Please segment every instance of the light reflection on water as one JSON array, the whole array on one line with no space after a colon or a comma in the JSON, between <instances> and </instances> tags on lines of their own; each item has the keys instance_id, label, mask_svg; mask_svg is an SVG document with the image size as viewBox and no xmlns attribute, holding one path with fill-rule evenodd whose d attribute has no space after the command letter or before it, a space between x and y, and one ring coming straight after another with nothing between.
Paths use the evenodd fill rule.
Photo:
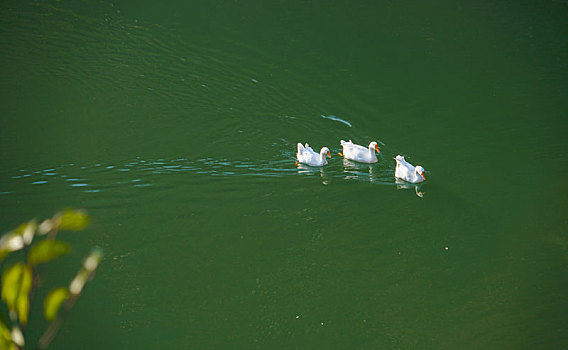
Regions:
<instances>
[{"instance_id":1,"label":"light reflection on water","mask_svg":"<svg viewBox=\"0 0 568 350\"><path fill-rule=\"evenodd\" d=\"M380 171L377 164L367 164L357 163L343 158L343 167L344 179L351 180L355 179L359 180L368 179L369 182L377 182L384 181L388 182L388 180L380 178Z\"/></svg>"},{"instance_id":2,"label":"light reflection on water","mask_svg":"<svg viewBox=\"0 0 568 350\"><path fill-rule=\"evenodd\" d=\"M325 167L312 167L301 163L297 163L297 173L301 175L308 175L315 176L319 175L321 177L322 183L322 184L327 185L330 183L330 178L325 170Z\"/></svg>"},{"instance_id":3,"label":"light reflection on water","mask_svg":"<svg viewBox=\"0 0 568 350\"><path fill-rule=\"evenodd\" d=\"M421 198L425 196L425 192L423 191L422 190L422 184L415 184L409 183L399 179L395 179L396 187L397 189L402 190L407 190L414 189L415 192L417 196Z\"/></svg>"}]
</instances>

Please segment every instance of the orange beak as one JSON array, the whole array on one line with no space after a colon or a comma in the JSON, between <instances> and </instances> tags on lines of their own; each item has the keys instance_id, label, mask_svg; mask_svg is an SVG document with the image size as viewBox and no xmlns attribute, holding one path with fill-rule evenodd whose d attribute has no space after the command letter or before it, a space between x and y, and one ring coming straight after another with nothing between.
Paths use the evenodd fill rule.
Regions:
<instances>
[{"instance_id":1,"label":"orange beak","mask_svg":"<svg viewBox=\"0 0 568 350\"><path fill-rule=\"evenodd\" d=\"M423 172L420 174L425 181L426 179L424 172Z\"/></svg>"},{"instance_id":2,"label":"orange beak","mask_svg":"<svg viewBox=\"0 0 568 350\"><path fill-rule=\"evenodd\" d=\"M327 153L327 157L331 158L331 155L329 150Z\"/></svg>"},{"instance_id":3,"label":"orange beak","mask_svg":"<svg viewBox=\"0 0 568 350\"><path fill-rule=\"evenodd\" d=\"M376 144L375 149L379 154L380 152L378 145L377 146Z\"/></svg>"}]
</instances>

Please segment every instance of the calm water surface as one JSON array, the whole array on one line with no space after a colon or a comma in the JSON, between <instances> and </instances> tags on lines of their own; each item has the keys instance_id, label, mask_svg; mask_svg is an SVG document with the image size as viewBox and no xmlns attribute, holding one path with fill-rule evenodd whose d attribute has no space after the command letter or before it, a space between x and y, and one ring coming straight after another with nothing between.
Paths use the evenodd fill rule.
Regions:
<instances>
[{"instance_id":1,"label":"calm water surface","mask_svg":"<svg viewBox=\"0 0 568 350\"><path fill-rule=\"evenodd\" d=\"M91 246L101 246L106 254L96 279L89 285L54 344L54 349L134 349L171 348L218 349L545 348L557 349L567 347L568 229L567 143L568 5L562 1L403 2L219 1L6 1L0 5L0 84L2 111L0 130L0 222L4 233L34 216L45 217L66 206L86 207L95 219L84 233L65 235L75 250L45 273L46 289L66 282ZM378 140L382 153L378 164L361 165L343 160L337 155L341 138L363 144ZM331 148L333 157L323 170L295 166L294 155L297 141ZM428 181L420 187L395 183L393 157L399 154L427 169ZM40 301L34 305L28 337L32 344L43 326Z\"/></svg>"}]
</instances>

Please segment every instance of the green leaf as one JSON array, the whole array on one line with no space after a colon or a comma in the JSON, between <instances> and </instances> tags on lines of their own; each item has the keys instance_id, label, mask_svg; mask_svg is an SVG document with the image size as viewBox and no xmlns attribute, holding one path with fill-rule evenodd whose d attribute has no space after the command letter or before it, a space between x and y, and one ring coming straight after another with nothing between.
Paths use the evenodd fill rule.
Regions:
<instances>
[{"instance_id":1,"label":"green leaf","mask_svg":"<svg viewBox=\"0 0 568 350\"><path fill-rule=\"evenodd\" d=\"M32 284L32 271L30 266L26 266L23 271L21 281L20 289L17 301L16 306L17 311L20 322L23 326L27 324L30 307L30 303L29 294L31 290Z\"/></svg>"},{"instance_id":2,"label":"green leaf","mask_svg":"<svg viewBox=\"0 0 568 350\"><path fill-rule=\"evenodd\" d=\"M47 321L51 321L55 319L62 303L70 296L68 289L64 287L60 287L51 291L46 297L44 301L44 315Z\"/></svg>"},{"instance_id":3,"label":"green leaf","mask_svg":"<svg viewBox=\"0 0 568 350\"><path fill-rule=\"evenodd\" d=\"M19 250L30 244L34 236L37 229L37 224L35 220L33 220L19 226L19 227L12 231L4 235L0 239L0 262L4 260L11 252Z\"/></svg>"},{"instance_id":4,"label":"green leaf","mask_svg":"<svg viewBox=\"0 0 568 350\"><path fill-rule=\"evenodd\" d=\"M5 249L4 247L4 249L0 248L0 263L12 252L8 249Z\"/></svg>"},{"instance_id":5,"label":"green leaf","mask_svg":"<svg viewBox=\"0 0 568 350\"><path fill-rule=\"evenodd\" d=\"M22 249L25 245L23 237L19 234L14 232L9 232L11 233L6 234L0 238L0 262L9 254L14 251Z\"/></svg>"},{"instance_id":6,"label":"green leaf","mask_svg":"<svg viewBox=\"0 0 568 350\"><path fill-rule=\"evenodd\" d=\"M16 310L16 302L19 294L23 272L27 267L22 263L17 263L5 269L2 274L2 284L1 295L2 299L6 304L9 310Z\"/></svg>"},{"instance_id":7,"label":"green leaf","mask_svg":"<svg viewBox=\"0 0 568 350\"><path fill-rule=\"evenodd\" d=\"M11 337L10 331L7 325L3 322L1 322L0 325L0 349L4 350L5 349L12 349L14 344L13 343Z\"/></svg>"},{"instance_id":8,"label":"green leaf","mask_svg":"<svg viewBox=\"0 0 568 350\"><path fill-rule=\"evenodd\" d=\"M78 231L85 229L89 224L90 218L86 211L84 210L67 209L55 215L55 219L59 222L59 227L61 230Z\"/></svg>"},{"instance_id":9,"label":"green leaf","mask_svg":"<svg viewBox=\"0 0 568 350\"><path fill-rule=\"evenodd\" d=\"M16 229L13 232L18 234L22 236L26 245L30 244L34 236L38 226L36 221L34 220L29 221L29 222L22 224Z\"/></svg>"},{"instance_id":10,"label":"green leaf","mask_svg":"<svg viewBox=\"0 0 568 350\"><path fill-rule=\"evenodd\" d=\"M30 267L21 263L17 263L4 270L2 276L2 289L1 293L2 299L6 304L7 308L11 311L15 310L20 321L23 325L27 324L29 312L29 295L32 285L32 272Z\"/></svg>"},{"instance_id":11,"label":"green leaf","mask_svg":"<svg viewBox=\"0 0 568 350\"><path fill-rule=\"evenodd\" d=\"M33 265L44 263L48 262L62 255L67 253L70 249L69 244L60 241L50 240L44 240L35 244L30 250L28 254L28 262Z\"/></svg>"}]
</instances>

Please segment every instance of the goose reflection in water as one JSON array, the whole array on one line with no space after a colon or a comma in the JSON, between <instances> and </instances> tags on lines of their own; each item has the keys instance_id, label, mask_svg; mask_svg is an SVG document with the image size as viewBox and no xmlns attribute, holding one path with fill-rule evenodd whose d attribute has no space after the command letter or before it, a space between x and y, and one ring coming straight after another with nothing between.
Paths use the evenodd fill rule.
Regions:
<instances>
[{"instance_id":1,"label":"goose reflection in water","mask_svg":"<svg viewBox=\"0 0 568 350\"><path fill-rule=\"evenodd\" d=\"M421 198L423 198L425 194L426 193L421 190L422 185L420 184L413 184L397 178L398 179L395 179L396 186L398 190L404 189L406 190L410 189L414 189L417 196Z\"/></svg>"},{"instance_id":2,"label":"goose reflection in water","mask_svg":"<svg viewBox=\"0 0 568 350\"><path fill-rule=\"evenodd\" d=\"M330 182L330 179L326 172L325 167L314 167L310 166L300 163L296 163L297 169L298 174L307 175L316 175L319 173L322 179L322 183L327 186Z\"/></svg>"},{"instance_id":3,"label":"goose reflection in water","mask_svg":"<svg viewBox=\"0 0 568 350\"><path fill-rule=\"evenodd\" d=\"M343 172L346 174L343 179L350 180L354 180L374 182L379 180L379 171L376 165L359 163L349 160L343 158Z\"/></svg>"}]
</instances>

